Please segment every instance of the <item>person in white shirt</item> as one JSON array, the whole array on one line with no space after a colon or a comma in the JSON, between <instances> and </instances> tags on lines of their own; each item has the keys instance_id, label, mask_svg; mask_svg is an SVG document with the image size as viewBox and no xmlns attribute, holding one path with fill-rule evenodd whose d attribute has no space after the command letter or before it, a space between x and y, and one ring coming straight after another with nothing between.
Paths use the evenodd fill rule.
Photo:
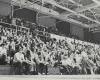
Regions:
<instances>
[{"instance_id":1,"label":"person in white shirt","mask_svg":"<svg viewBox=\"0 0 100 80\"><path fill-rule=\"evenodd\" d=\"M13 39L12 39L9 44L9 50L10 60L10 64L12 64L14 56L16 52L15 51L15 47L16 45Z\"/></svg>"},{"instance_id":2,"label":"person in white shirt","mask_svg":"<svg viewBox=\"0 0 100 80\"><path fill-rule=\"evenodd\" d=\"M42 53L43 52L37 52L38 55L37 60L38 64L37 62L38 66L38 72L39 74L43 74L45 63L44 57Z\"/></svg>"},{"instance_id":3,"label":"person in white shirt","mask_svg":"<svg viewBox=\"0 0 100 80\"><path fill-rule=\"evenodd\" d=\"M61 70L62 74L72 74L73 66L72 68L73 64L73 60L70 56L69 58L67 55L62 57L64 58L61 60L62 65L61 66Z\"/></svg>"},{"instance_id":4,"label":"person in white shirt","mask_svg":"<svg viewBox=\"0 0 100 80\"><path fill-rule=\"evenodd\" d=\"M15 54L14 57L13 63L15 68L15 74L20 75L22 74L23 68L23 64L25 61L24 55L22 51L22 49L20 49L20 51Z\"/></svg>"},{"instance_id":5,"label":"person in white shirt","mask_svg":"<svg viewBox=\"0 0 100 80\"><path fill-rule=\"evenodd\" d=\"M38 74L37 69L37 63L38 55L34 53L36 52L30 50L31 59L30 62L30 73L34 75Z\"/></svg>"},{"instance_id":6,"label":"person in white shirt","mask_svg":"<svg viewBox=\"0 0 100 80\"><path fill-rule=\"evenodd\" d=\"M82 54L82 61L81 59L82 67L83 71L84 69L85 74L94 74L93 68L95 67L95 63L90 59L89 58L87 54L87 50L86 48L83 52L82 50L81 56Z\"/></svg>"},{"instance_id":7,"label":"person in white shirt","mask_svg":"<svg viewBox=\"0 0 100 80\"><path fill-rule=\"evenodd\" d=\"M28 74L27 75L31 73L31 74L36 71L36 65L35 60L36 56L31 50L27 50L25 54L24 52L25 57L24 55L25 59L25 61L23 65L24 66L25 66L24 74Z\"/></svg>"}]
</instances>

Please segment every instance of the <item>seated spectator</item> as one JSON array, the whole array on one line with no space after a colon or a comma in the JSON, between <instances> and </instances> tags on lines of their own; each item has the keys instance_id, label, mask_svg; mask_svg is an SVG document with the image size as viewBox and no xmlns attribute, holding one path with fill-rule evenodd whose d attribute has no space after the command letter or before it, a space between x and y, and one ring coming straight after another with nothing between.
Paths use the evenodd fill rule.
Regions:
<instances>
[{"instance_id":1,"label":"seated spectator","mask_svg":"<svg viewBox=\"0 0 100 80\"><path fill-rule=\"evenodd\" d=\"M14 63L15 70L15 74L20 75L23 73L23 65L25 61L24 55L21 48L20 48L19 52L17 52L14 56L13 65Z\"/></svg>"},{"instance_id":2,"label":"seated spectator","mask_svg":"<svg viewBox=\"0 0 100 80\"><path fill-rule=\"evenodd\" d=\"M7 51L5 47L5 44L2 43L0 47L0 65L5 65L7 62Z\"/></svg>"}]
</instances>

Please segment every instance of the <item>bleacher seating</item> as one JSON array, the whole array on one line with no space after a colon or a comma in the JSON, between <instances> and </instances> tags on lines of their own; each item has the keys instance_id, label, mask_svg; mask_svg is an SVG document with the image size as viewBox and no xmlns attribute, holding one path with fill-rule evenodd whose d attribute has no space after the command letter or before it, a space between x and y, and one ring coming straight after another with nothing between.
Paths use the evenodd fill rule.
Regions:
<instances>
[{"instance_id":1,"label":"bleacher seating","mask_svg":"<svg viewBox=\"0 0 100 80\"><path fill-rule=\"evenodd\" d=\"M7 22L2 23L1 21L0 27L1 25L0 32L1 32L0 35L1 39L0 40L0 49L4 48L5 53L0 53L1 54L3 55L3 60L5 57L6 65L2 64L2 66L0 66L0 74L11 74L11 69L13 69L14 63L15 58L14 57L16 53L20 53L20 49L22 53L26 53L24 54L25 56L25 60L27 59L28 61L29 57L25 54L29 55L30 52L31 53L33 54L30 54L31 58L32 58L36 59L32 62L34 62L34 66L30 65L36 69L34 69L37 73L42 74L44 74L44 72L45 71L49 73L45 73L45 74L52 75L57 74L55 75L66 74L84 74L89 74L88 70L89 72L90 70L90 74L95 74L99 73L96 71L100 69L99 63L100 63L99 57L100 59L100 49L99 45L87 42L74 39L62 36L57 35L42 31L38 31L41 29L36 28L35 32L38 32L34 35L32 35L32 32L34 32L34 30L28 30L31 28L28 28L25 26L14 23L16 24L13 24L7 23L11 28L12 25L17 27L14 28L16 29L10 28L10 31L7 26L2 24L7 24L5 23ZM27 63L27 67L25 63L23 68L23 65L22 68L22 74L30 74L30 68L29 71L27 69L31 67L28 67L30 63ZM65 73L61 72L62 67L64 71L65 69ZM43 72L40 65L42 65L44 70L44 71ZM27 71L25 73L25 70L23 69L24 67ZM23 34L23 32L26 33L28 34ZM22 24L20 21L18 22L21 24ZM77 71L76 73L72 71ZM35 57L37 57L38 58L34 58L34 55ZM47 67L48 65L48 70L47 68L44 68ZM48 38L49 40L45 39ZM49 66L53 66L51 67L49 67ZM41 61L42 58L42 63ZM17 68L19 69L18 66ZM38 28L38 25L37 26ZM4 46L6 47L3 47ZM8 66L9 65L11 66Z\"/></svg>"}]
</instances>

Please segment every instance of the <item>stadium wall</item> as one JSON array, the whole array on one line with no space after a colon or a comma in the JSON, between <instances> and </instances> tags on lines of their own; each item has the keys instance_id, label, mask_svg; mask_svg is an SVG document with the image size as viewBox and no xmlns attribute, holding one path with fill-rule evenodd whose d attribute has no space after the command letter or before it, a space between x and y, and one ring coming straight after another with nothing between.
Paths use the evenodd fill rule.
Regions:
<instances>
[{"instance_id":1,"label":"stadium wall","mask_svg":"<svg viewBox=\"0 0 100 80\"><path fill-rule=\"evenodd\" d=\"M4 0L0 0L0 15L2 16L6 16L10 14L11 12L11 7L9 3L7 2L2 1ZM8 0L8 1L9 1L10 0Z\"/></svg>"},{"instance_id":2,"label":"stadium wall","mask_svg":"<svg viewBox=\"0 0 100 80\"><path fill-rule=\"evenodd\" d=\"M40 25L42 25L48 27L56 27L56 19L50 17L45 15L43 15L39 16L39 18L37 19L37 23Z\"/></svg>"},{"instance_id":3,"label":"stadium wall","mask_svg":"<svg viewBox=\"0 0 100 80\"><path fill-rule=\"evenodd\" d=\"M100 43L100 32L96 32L98 33L94 33L93 36L93 41L96 43Z\"/></svg>"},{"instance_id":4,"label":"stadium wall","mask_svg":"<svg viewBox=\"0 0 100 80\"><path fill-rule=\"evenodd\" d=\"M78 37L79 39L84 40L84 28L82 27L79 26L81 25L73 24L71 22L70 27L70 31L71 35L74 35Z\"/></svg>"},{"instance_id":5,"label":"stadium wall","mask_svg":"<svg viewBox=\"0 0 100 80\"><path fill-rule=\"evenodd\" d=\"M14 12L14 17L20 18L25 20L28 21L35 23L36 21L36 12L28 9L22 8L24 9L20 9Z\"/></svg>"}]
</instances>

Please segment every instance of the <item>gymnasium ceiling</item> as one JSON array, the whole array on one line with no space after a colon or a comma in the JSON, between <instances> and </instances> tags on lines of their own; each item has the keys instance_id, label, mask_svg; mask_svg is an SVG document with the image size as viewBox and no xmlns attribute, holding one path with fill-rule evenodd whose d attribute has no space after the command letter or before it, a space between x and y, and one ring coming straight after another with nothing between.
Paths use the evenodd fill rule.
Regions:
<instances>
[{"instance_id":1,"label":"gymnasium ceiling","mask_svg":"<svg viewBox=\"0 0 100 80\"><path fill-rule=\"evenodd\" d=\"M65 21L68 21L73 22L77 24L80 24L88 28L99 27L100 25L100 0L28 0L32 2L32 4L36 4L43 7L47 8L52 11L50 11L48 12L54 11L59 15L62 20L64 18ZM12 0L15 2L20 1L20 0ZM25 0L22 0L23 1Z\"/></svg>"},{"instance_id":2,"label":"gymnasium ceiling","mask_svg":"<svg viewBox=\"0 0 100 80\"><path fill-rule=\"evenodd\" d=\"M44 0L44 7L47 2L50 6L51 4L51 9L55 10L56 11L61 15L65 17L71 21L73 21L77 23L81 23L80 24L88 26L89 28L94 27L99 27L100 23L100 0Z\"/></svg>"}]
</instances>

